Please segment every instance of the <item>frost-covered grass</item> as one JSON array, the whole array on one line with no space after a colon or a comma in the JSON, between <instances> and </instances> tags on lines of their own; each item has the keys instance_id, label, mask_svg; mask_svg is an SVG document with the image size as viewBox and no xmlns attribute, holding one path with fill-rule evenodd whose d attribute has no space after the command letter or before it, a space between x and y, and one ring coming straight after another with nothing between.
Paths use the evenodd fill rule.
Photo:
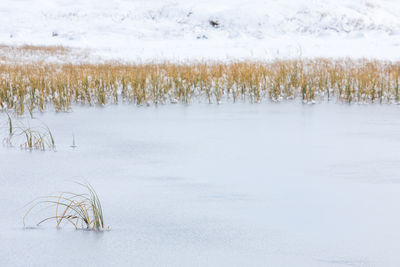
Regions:
<instances>
[{"instance_id":1,"label":"frost-covered grass","mask_svg":"<svg viewBox=\"0 0 400 267\"><path fill-rule=\"evenodd\" d=\"M97 64L30 64L18 65L6 64L0 65L2 76L0 84L0 108L4 110L14 109L19 114L36 110L44 111L50 104L58 111L70 110L73 103L86 104L90 105L126 102L138 105L203 102L214 103L243 101L253 103L257 103L267 100L278 101L300 99L308 104L326 100L350 103L399 103L400 62L389 62L365 60L341 60L319 59L316 60L279 60L271 62L202 63L192 64L175 64L171 63L149 64L121 64L117 63Z\"/></svg>"}]
</instances>

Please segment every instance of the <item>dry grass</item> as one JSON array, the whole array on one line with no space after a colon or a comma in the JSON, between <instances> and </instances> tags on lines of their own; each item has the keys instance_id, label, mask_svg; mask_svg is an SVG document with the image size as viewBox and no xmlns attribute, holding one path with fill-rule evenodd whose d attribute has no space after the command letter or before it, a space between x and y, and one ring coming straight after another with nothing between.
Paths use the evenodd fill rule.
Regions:
<instances>
[{"instance_id":1,"label":"dry grass","mask_svg":"<svg viewBox=\"0 0 400 267\"><path fill-rule=\"evenodd\" d=\"M14 46L4 45L0 44L0 50L6 51L9 52L13 51L15 53L25 54L28 53L32 55L39 53L50 55L54 55L67 54L73 51L70 48L58 45L54 46L40 46L28 45Z\"/></svg>"},{"instance_id":2,"label":"dry grass","mask_svg":"<svg viewBox=\"0 0 400 267\"><path fill-rule=\"evenodd\" d=\"M27 127L21 127L20 130L20 135L22 135L24 139L24 140L20 145L20 147L25 149L28 150L43 150L43 151L47 149L54 150L55 148L55 144L54 139L51 132L48 128L46 129L42 128L42 131L33 129L29 126ZM11 144L11 139L10 142Z\"/></svg>"},{"instance_id":3,"label":"dry grass","mask_svg":"<svg viewBox=\"0 0 400 267\"><path fill-rule=\"evenodd\" d=\"M346 103L399 103L400 63L362 60L357 61L318 59L314 60L300 60L276 61L267 63L257 62L174 64L167 63L126 65L117 63L99 64L26 64L22 65L0 64L1 79L0 84L0 110L14 110L19 114L36 110L44 111L49 105L57 111L68 111L74 103L94 105L116 104L122 102L144 105L175 103L190 103L194 101L204 101L209 103L232 102L243 101L257 103L267 100L278 101L300 99L305 103L311 103L323 101L334 101Z\"/></svg>"},{"instance_id":4,"label":"dry grass","mask_svg":"<svg viewBox=\"0 0 400 267\"><path fill-rule=\"evenodd\" d=\"M41 64L44 62L77 62L88 61L89 57L88 51L80 49L76 49L62 46L40 46L28 45L12 46L8 45L0 44L0 63L5 64L23 65L28 63L33 64Z\"/></svg>"},{"instance_id":5,"label":"dry grass","mask_svg":"<svg viewBox=\"0 0 400 267\"><path fill-rule=\"evenodd\" d=\"M54 214L40 219L36 226L38 226L45 222L54 220L56 223L56 227L60 227L65 224L69 223L77 229L98 230L105 230L104 224L103 213L99 198L93 187L89 183L83 184L77 183L86 189L89 193L81 193L79 194L71 192L61 192L59 195L39 197L28 204L29 208L23 218L23 223L26 227L26 219L33 209L40 207L49 208L54 208Z\"/></svg>"},{"instance_id":6,"label":"dry grass","mask_svg":"<svg viewBox=\"0 0 400 267\"><path fill-rule=\"evenodd\" d=\"M71 52L71 50L70 48L58 45L54 46L41 46L25 45L21 45L23 46L16 47L16 49L21 51L33 53L40 52L45 53L49 55L53 55L66 54Z\"/></svg>"}]
</instances>

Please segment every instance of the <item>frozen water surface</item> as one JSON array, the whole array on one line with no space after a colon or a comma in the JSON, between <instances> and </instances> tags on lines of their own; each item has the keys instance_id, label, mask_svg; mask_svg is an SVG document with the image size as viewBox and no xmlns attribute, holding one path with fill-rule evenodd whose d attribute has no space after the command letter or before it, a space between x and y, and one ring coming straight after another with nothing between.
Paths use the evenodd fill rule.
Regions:
<instances>
[{"instance_id":1,"label":"frozen water surface","mask_svg":"<svg viewBox=\"0 0 400 267\"><path fill-rule=\"evenodd\" d=\"M117 106L83 108L75 107L72 113L48 113L35 115L52 128L57 144L57 152L28 152L15 148L0 148L0 266L298 266L400 266L399 244L400 236L400 119L399 106L322 104L318 105L282 104L173 105L153 107ZM68 226L59 230L51 223L32 229L23 229L24 204L36 197L60 190L80 189L70 181L89 180L97 190L102 200L106 223L112 227L110 232L76 231ZM70 148L73 132L78 148ZM34 214L28 222L32 227L35 223Z\"/></svg>"}]
</instances>

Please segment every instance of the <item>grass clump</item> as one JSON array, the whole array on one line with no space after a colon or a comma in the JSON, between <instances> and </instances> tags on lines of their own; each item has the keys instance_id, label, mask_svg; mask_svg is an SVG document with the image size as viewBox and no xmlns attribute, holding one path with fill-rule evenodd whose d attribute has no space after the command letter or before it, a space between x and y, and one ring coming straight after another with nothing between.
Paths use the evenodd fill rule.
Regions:
<instances>
[{"instance_id":1,"label":"grass clump","mask_svg":"<svg viewBox=\"0 0 400 267\"><path fill-rule=\"evenodd\" d=\"M30 122L23 123L23 121L19 121L15 122L9 113L7 113L7 119L6 126L1 128L6 128L7 136L3 139L3 143L10 147L14 146L15 143L19 144L20 147L27 150L56 150L55 140L51 131L48 126L41 122L38 126L34 127L30 127Z\"/></svg>"},{"instance_id":2,"label":"grass clump","mask_svg":"<svg viewBox=\"0 0 400 267\"><path fill-rule=\"evenodd\" d=\"M36 225L38 226L48 221L55 221L56 227L60 227L66 224L71 224L77 229L95 230L100 231L105 230L105 228L102 207L98 195L92 186L86 182L85 184L77 183L88 191L85 193L60 192L60 194L40 197L36 199L28 204L29 208L23 218L24 228L26 225L26 219L33 209L40 207L45 208L50 208L54 209L53 215L45 216L38 221Z\"/></svg>"},{"instance_id":3,"label":"grass clump","mask_svg":"<svg viewBox=\"0 0 400 267\"><path fill-rule=\"evenodd\" d=\"M29 126L23 126L19 127L20 131L20 135L22 135L24 140L22 144L20 144L20 147L29 150L43 150L43 151L47 149L54 150L55 148L55 142L51 132L48 128L43 131L37 130L34 129Z\"/></svg>"},{"instance_id":4,"label":"grass clump","mask_svg":"<svg viewBox=\"0 0 400 267\"><path fill-rule=\"evenodd\" d=\"M3 144L6 144L8 146L12 146L12 141L11 141L13 137L14 133L13 121L9 113L5 113L7 114L7 121L4 128L8 129L5 131L7 132L6 135L7 135L3 140Z\"/></svg>"}]
</instances>

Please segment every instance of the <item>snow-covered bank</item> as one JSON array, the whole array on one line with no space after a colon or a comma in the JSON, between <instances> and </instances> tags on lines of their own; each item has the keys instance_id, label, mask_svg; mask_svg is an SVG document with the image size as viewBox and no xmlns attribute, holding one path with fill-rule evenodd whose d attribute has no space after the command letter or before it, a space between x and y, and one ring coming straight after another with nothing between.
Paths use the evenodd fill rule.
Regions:
<instances>
[{"instance_id":1,"label":"snow-covered bank","mask_svg":"<svg viewBox=\"0 0 400 267\"><path fill-rule=\"evenodd\" d=\"M298 267L345 266L369 266L396 267L400 265L398 246L400 235L400 182L398 174L400 142L399 106L331 105L312 105L275 104L231 105L173 105L155 107L111 106L104 108L74 108L74 112L36 114L53 130L58 152L25 151L0 147L0 266L261 266L294 266ZM56 230L53 222L37 229L22 229L23 206L35 197L61 190L66 191L76 189L70 181L88 179L97 189L103 204L106 225L111 226L112 231L103 233L76 231L71 228ZM75 136L77 148L71 149L73 132Z\"/></svg>"},{"instance_id":2,"label":"snow-covered bank","mask_svg":"<svg viewBox=\"0 0 400 267\"><path fill-rule=\"evenodd\" d=\"M31 44L38 45L60 45L92 49L94 55L98 55L104 59L117 59L125 61L168 60L196 60L265 59L303 57L370 57L399 60L400 54L400 2L395 0L323 0L319 1L311 0L291 1L255 0L244 2L239 0L175 1L149 0L81 1L59 0L55 1L35 0L3 0L0 4L0 43L11 45Z\"/></svg>"}]
</instances>

